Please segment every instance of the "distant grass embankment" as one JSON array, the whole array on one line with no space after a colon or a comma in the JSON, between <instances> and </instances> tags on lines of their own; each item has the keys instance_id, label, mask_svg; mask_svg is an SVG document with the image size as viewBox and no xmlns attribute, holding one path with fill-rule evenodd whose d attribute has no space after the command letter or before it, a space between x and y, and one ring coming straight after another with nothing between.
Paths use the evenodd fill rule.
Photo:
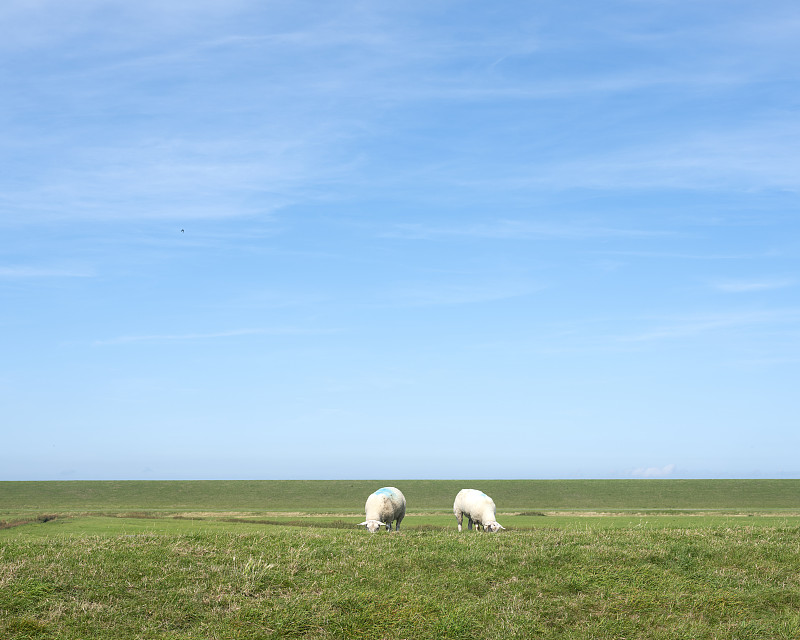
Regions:
<instances>
[{"instance_id":1,"label":"distant grass embankment","mask_svg":"<svg viewBox=\"0 0 800 640\"><path fill-rule=\"evenodd\" d=\"M367 496L378 487L388 485L398 486L407 497L409 513L450 509L456 492L465 487L479 488L493 497L500 511L573 510L757 510L800 510L800 479L785 480L330 480L190 481L88 481L0 482L0 512L160 510L235 511L265 512L274 511L321 512L330 513L360 511Z\"/></svg>"}]
</instances>

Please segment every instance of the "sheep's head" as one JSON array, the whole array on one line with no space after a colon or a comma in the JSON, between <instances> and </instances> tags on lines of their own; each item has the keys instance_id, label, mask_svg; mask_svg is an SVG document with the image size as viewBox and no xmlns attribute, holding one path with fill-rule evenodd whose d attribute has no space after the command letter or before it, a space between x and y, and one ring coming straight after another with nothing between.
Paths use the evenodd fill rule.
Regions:
<instances>
[{"instance_id":1,"label":"sheep's head","mask_svg":"<svg viewBox=\"0 0 800 640\"><path fill-rule=\"evenodd\" d=\"M501 526L497 521L486 524L484 528L488 532L497 532L501 530L505 530L505 527Z\"/></svg>"},{"instance_id":2,"label":"sheep's head","mask_svg":"<svg viewBox=\"0 0 800 640\"><path fill-rule=\"evenodd\" d=\"M367 520L356 526L366 526L367 530L373 533L377 532L381 526L389 527L384 523L377 520Z\"/></svg>"}]
</instances>

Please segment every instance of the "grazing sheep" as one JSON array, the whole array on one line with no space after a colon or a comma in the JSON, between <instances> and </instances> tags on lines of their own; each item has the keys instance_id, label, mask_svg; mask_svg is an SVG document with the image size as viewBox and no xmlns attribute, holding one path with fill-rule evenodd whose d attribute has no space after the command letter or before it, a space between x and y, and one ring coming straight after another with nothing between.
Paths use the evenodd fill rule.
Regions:
<instances>
[{"instance_id":1,"label":"grazing sheep","mask_svg":"<svg viewBox=\"0 0 800 640\"><path fill-rule=\"evenodd\" d=\"M457 495L452 507L458 523L458 532L462 531L462 519L465 514L468 519L468 528L472 529L474 522L476 526L476 531L482 529L489 532L496 532L504 528L496 521L496 507L494 501L483 492L473 489L463 489Z\"/></svg>"},{"instance_id":2,"label":"grazing sheep","mask_svg":"<svg viewBox=\"0 0 800 640\"><path fill-rule=\"evenodd\" d=\"M392 522L396 520L396 530L399 530L400 523L405 516L406 502L404 495L399 489L392 487L385 487L376 491L368 497L365 506L365 512L366 520L357 526L365 526L372 534L379 530L381 526L385 526L389 532L392 528Z\"/></svg>"}]
</instances>

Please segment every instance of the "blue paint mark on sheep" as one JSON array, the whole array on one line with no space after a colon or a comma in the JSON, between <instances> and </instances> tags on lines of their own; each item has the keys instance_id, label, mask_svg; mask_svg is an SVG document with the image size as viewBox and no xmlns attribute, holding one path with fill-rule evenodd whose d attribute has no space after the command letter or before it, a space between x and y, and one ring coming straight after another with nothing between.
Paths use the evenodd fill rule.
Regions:
<instances>
[{"instance_id":1,"label":"blue paint mark on sheep","mask_svg":"<svg viewBox=\"0 0 800 640\"><path fill-rule=\"evenodd\" d=\"M388 488L384 487L374 492L376 496L377 495L385 495L390 496L394 495L394 491Z\"/></svg>"}]
</instances>

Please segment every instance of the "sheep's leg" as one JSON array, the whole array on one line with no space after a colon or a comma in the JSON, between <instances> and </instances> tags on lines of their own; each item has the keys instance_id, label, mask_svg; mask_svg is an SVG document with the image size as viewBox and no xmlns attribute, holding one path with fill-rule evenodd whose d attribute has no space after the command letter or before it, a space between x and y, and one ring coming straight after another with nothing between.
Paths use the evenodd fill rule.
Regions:
<instances>
[{"instance_id":1,"label":"sheep's leg","mask_svg":"<svg viewBox=\"0 0 800 640\"><path fill-rule=\"evenodd\" d=\"M455 514L457 519L458 527L458 531L461 532L462 530L462 524L463 516L461 512L459 512Z\"/></svg>"},{"instance_id":2,"label":"sheep's leg","mask_svg":"<svg viewBox=\"0 0 800 640\"><path fill-rule=\"evenodd\" d=\"M387 532L391 532L392 528L392 522L391 520L386 524Z\"/></svg>"},{"instance_id":3,"label":"sheep's leg","mask_svg":"<svg viewBox=\"0 0 800 640\"><path fill-rule=\"evenodd\" d=\"M399 531L400 524L404 516L400 516L397 520L395 524L395 531Z\"/></svg>"},{"instance_id":4,"label":"sheep's leg","mask_svg":"<svg viewBox=\"0 0 800 640\"><path fill-rule=\"evenodd\" d=\"M471 530L473 529L473 521L471 517L468 517L468 529Z\"/></svg>"}]
</instances>

